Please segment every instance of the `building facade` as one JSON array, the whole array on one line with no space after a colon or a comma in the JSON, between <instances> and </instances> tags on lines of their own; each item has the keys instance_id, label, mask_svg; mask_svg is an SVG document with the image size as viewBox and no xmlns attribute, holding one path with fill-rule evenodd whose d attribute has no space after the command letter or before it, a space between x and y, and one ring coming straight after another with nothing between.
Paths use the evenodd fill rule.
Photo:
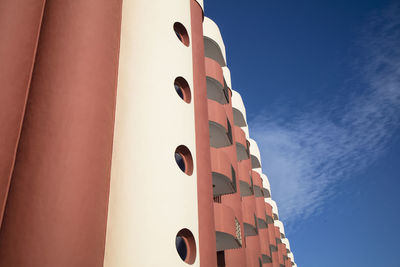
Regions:
<instances>
[{"instance_id":1,"label":"building facade","mask_svg":"<svg viewBox=\"0 0 400 267\"><path fill-rule=\"evenodd\" d=\"M204 16L203 0L91 0L69 1L47 0L0 0L0 35L9 37L0 42L0 122L2 126L0 130L0 266L20 267L87 266L123 267L128 266L176 266L281 267L296 266L275 202L271 198L271 190L267 176L262 171L260 151L248 130L245 107L239 93L233 90L224 42L218 27L212 20Z\"/></svg>"}]
</instances>

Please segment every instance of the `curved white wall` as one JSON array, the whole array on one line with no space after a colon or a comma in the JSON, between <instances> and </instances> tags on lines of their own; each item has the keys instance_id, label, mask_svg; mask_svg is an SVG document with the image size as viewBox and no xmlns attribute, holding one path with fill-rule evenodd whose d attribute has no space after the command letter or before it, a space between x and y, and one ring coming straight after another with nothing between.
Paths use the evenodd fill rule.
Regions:
<instances>
[{"instance_id":1,"label":"curved white wall","mask_svg":"<svg viewBox=\"0 0 400 267\"><path fill-rule=\"evenodd\" d=\"M221 66L226 66L226 52L225 47L222 36L220 32L219 28L216 23L209 18L208 17L204 17L203 28L203 33L204 37L208 38L214 42L218 47L223 58L223 62L220 62Z\"/></svg>"},{"instance_id":2,"label":"curved white wall","mask_svg":"<svg viewBox=\"0 0 400 267\"><path fill-rule=\"evenodd\" d=\"M175 92L174 79L182 75L193 89L192 66L192 48L184 45L179 41L173 29L174 22L182 23L191 37L190 0L136 0L123 2L123 9L118 89L117 94L115 132L112 165L109 210L104 267L141 266L189 266L179 258L175 245L175 237L179 230L186 227L194 234L198 250L198 223L196 165L190 177L180 170L175 161L174 156L175 148L182 144L190 149L195 165L196 159L193 98L190 104L185 103ZM195 261L194 266L199 266L199 250Z\"/></svg>"}]
</instances>

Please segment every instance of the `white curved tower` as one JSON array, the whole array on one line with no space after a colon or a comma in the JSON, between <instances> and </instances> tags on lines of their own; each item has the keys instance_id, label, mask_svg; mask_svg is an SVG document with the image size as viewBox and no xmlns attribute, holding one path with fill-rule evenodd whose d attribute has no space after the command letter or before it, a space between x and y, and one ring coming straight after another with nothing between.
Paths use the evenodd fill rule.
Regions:
<instances>
[{"instance_id":1,"label":"white curved tower","mask_svg":"<svg viewBox=\"0 0 400 267\"><path fill-rule=\"evenodd\" d=\"M190 2L183 0L160 1L152 0L123 1L120 59L116 109L116 114L109 208L104 266L108 267L125 266L186 266L176 252L175 244L177 233L186 228L192 233L194 240L198 240L197 188L194 112L193 101L183 92L183 99L177 91L174 83L179 76L188 84L177 86L193 88L192 53L190 41L191 32ZM182 171L175 158L180 155L186 167ZM195 258L193 266L200 266ZM187 148L179 151L180 146ZM188 174L188 167L193 169ZM158 257L153 257L154 252Z\"/></svg>"}]
</instances>

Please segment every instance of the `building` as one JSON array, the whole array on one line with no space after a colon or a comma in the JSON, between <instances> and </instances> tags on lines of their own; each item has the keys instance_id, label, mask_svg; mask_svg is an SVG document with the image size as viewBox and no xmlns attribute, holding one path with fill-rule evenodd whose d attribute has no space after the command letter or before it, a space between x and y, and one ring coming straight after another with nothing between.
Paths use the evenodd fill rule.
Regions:
<instances>
[{"instance_id":1,"label":"building","mask_svg":"<svg viewBox=\"0 0 400 267\"><path fill-rule=\"evenodd\" d=\"M0 209L0 267L104 266L109 267L138 266L238 266L296 266L282 223L279 219L277 204L272 200L268 178L262 173L260 152L247 127L245 107L239 93L233 90L223 40L217 25L203 14L203 1L187 0L83 0L79 1L35 0L2 0L0 6L0 35L12 37L0 43L0 83L5 86L0 91L1 118L0 141L1 148Z\"/></svg>"}]
</instances>

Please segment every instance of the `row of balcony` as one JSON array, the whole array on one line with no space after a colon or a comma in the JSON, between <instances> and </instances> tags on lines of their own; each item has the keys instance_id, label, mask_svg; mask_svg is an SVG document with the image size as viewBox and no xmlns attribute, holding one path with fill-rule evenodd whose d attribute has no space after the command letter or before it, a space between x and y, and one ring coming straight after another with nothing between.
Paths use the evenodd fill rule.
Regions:
<instances>
[{"instance_id":1,"label":"row of balcony","mask_svg":"<svg viewBox=\"0 0 400 267\"><path fill-rule=\"evenodd\" d=\"M214 196L229 194L237 192L236 185L236 179L239 178L240 192L242 197L253 195L257 197L269 198L271 196L269 189L263 186L261 176L255 171L248 171L242 164L238 163L237 174L233 166L231 160L225 152L213 146L211 148L211 163L213 183L213 190Z\"/></svg>"},{"instance_id":2,"label":"row of balcony","mask_svg":"<svg viewBox=\"0 0 400 267\"><path fill-rule=\"evenodd\" d=\"M211 148L212 164L216 160L212 166L214 184L215 187L220 186L221 183L216 182L219 176L226 181L230 178L232 183L232 175L234 171L229 170L227 166L231 166L229 159L223 152L219 152L218 148L226 147L232 145L233 145L233 135L234 133L238 162L249 158L249 146L244 133L242 129L237 126L233 126L233 134L231 124L226 114L224 106L212 100L208 100L209 118L210 144L212 149ZM255 194L256 197L270 197L270 193L268 188L263 187L262 180L258 175L257 183L253 186L253 182L250 173L247 173L239 168L238 172L240 183L241 192L243 196L251 195ZM222 189L214 188L214 195L220 195L233 192ZM227 193L217 193L219 192L225 192ZM221 184L227 184L225 182Z\"/></svg>"},{"instance_id":3,"label":"row of balcony","mask_svg":"<svg viewBox=\"0 0 400 267\"><path fill-rule=\"evenodd\" d=\"M211 38L205 37L206 75L209 119L212 173L214 198L220 200L221 195L236 193L236 178L239 178L240 191L242 197L250 196L267 198L271 196L269 189L263 186L260 174L254 170L250 171L239 163L237 175L231 163L230 159L220 148L236 145L237 159L240 162L251 158L251 169L261 168L259 152L255 155L249 153L249 141L247 141L245 132L240 127L247 126L244 112L233 106L233 128L225 110L226 106L231 100L232 92L225 81L222 67L226 66L226 60L219 44ZM214 208L217 242L217 251L238 248L242 245L241 229L233 210L224 204L215 202ZM273 214L271 205L265 204L265 218L256 217L255 203L250 201L244 201L243 214L244 237L259 235L262 240L268 240L268 225L273 227L274 219L278 219L277 212ZM269 247L263 243L260 264L272 263L271 250L278 251L278 246ZM263 214L259 210L257 214Z\"/></svg>"},{"instance_id":4,"label":"row of balcony","mask_svg":"<svg viewBox=\"0 0 400 267\"><path fill-rule=\"evenodd\" d=\"M224 148L233 145L233 136L235 129L228 118L225 105L228 104L231 96L230 90L226 84L221 66L225 65L224 57L217 51L218 46L211 38L205 38L205 52L206 78L208 105L208 114L209 126L211 162L214 202L214 215L216 235L216 249L218 253L229 249L236 249L242 247L243 242L241 234L242 229L233 209L221 203L221 196L237 192L236 184L237 175L229 156L220 148Z\"/></svg>"},{"instance_id":5,"label":"row of balcony","mask_svg":"<svg viewBox=\"0 0 400 267\"><path fill-rule=\"evenodd\" d=\"M250 155L249 148L250 145L245 133L240 127L246 125L244 117L240 111L236 109L233 110L234 116L234 124L233 128L226 112L226 105L230 102L231 96L231 92L227 85L223 76L222 68L218 62L210 58L206 58L206 70L210 140L211 150L211 162L213 186L214 204L214 210L217 246L217 251L239 248L242 246L242 241L240 225L232 209L224 204L220 203L220 196L237 192L236 185L236 179L239 178L241 196L270 197L269 189L262 186L262 179L256 171L248 171L248 167L238 164L238 173L236 173L232 163L228 155L221 148L227 147L232 145L236 145L237 159L238 162L251 159L251 168L256 169L261 167L259 159L254 155ZM264 236L269 222L271 223L271 219L268 219L267 209L263 218L257 218L254 204L252 207L243 207L243 230L245 237L258 235L261 230ZM267 253L267 249L263 249L261 261L265 263L271 262L270 253Z\"/></svg>"},{"instance_id":6,"label":"row of balcony","mask_svg":"<svg viewBox=\"0 0 400 267\"><path fill-rule=\"evenodd\" d=\"M231 90L230 72L226 67L226 60L225 47L217 25L206 17L203 24L204 30L204 39L208 109L211 152L211 162L213 186L215 223L217 242L217 251L222 252L217 255L223 255L222 250L240 248L244 242L254 242L260 240L266 240L261 245L261 257L254 251L246 250L251 266L259 266L271 263L278 250L285 246L287 255L293 262L293 257L283 230L278 234L281 225L276 222L279 218L276 203L270 199L271 195L268 180L261 172L260 154L254 141L248 137L245 108L239 94ZM243 230L235 215L234 210L223 204L221 196L237 193L236 183L238 184L242 201ZM235 146L238 168L233 168L236 164L231 157L224 152L228 146ZM227 116L227 108L232 108L233 118ZM270 247L268 240L272 238ZM282 258L279 263L287 260ZM251 166L249 170L249 158ZM244 237L240 236L243 231Z\"/></svg>"},{"instance_id":7,"label":"row of balcony","mask_svg":"<svg viewBox=\"0 0 400 267\"><path fill-rule=\"evenodd\" d=\"M268 242L261 243L262 263L272 263L272 254L283 248L286 248L286 253L281 251L282 255L291 253L287 239L279 237L280 228L274 226L274 223L266 225L265 227L259 227L255 214L250 212L251 207L244 209L243 220L245 237L249 237L259 235L261 240L267 241L273 238L271 245L267 246ZM242 246L242 238L240 234L240 225L236 218L232 209L224 204L214 203L215 221L217 244L217 251L239 248Z\"/></svg>"}]
</instances>

